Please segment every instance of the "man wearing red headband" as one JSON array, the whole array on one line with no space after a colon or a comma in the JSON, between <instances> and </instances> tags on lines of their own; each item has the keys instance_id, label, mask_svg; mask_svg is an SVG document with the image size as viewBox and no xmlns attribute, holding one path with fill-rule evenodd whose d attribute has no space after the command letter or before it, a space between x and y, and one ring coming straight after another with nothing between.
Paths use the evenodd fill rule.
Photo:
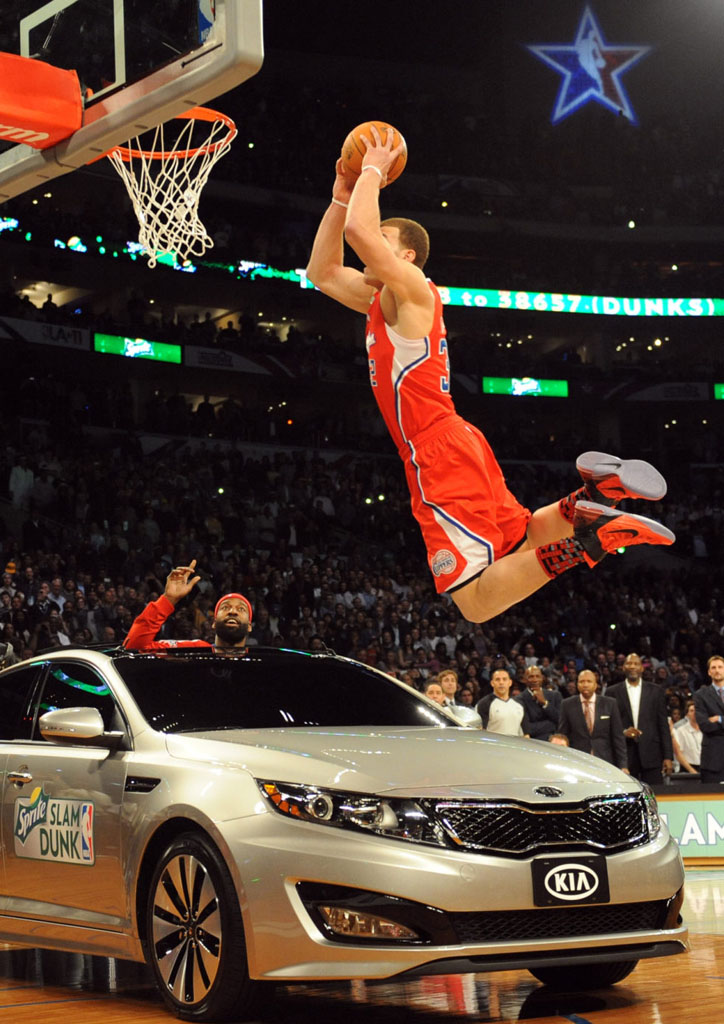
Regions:
<instances>
[{"instance_id":1,"label":"man wearing red headband","mask_svg":"<svg viewBox=\"0 0 724 1024\"><path fill-rule=\"evenodd\" d=\"M213 644L199 639L191 640L156 640L155 637L180 600L188 594L201 577L195 574L196 559L187 566L175 567L167 577L164 593L158 600L150 602L134 621L123 646L131 650L143 651L166 650L180 648L211 649L220 654L242 654L251 628L252 608L247 598L239 593L230 593L219 598L214 611L214 623L215 636Z\"/></svg>"}]
</instances>

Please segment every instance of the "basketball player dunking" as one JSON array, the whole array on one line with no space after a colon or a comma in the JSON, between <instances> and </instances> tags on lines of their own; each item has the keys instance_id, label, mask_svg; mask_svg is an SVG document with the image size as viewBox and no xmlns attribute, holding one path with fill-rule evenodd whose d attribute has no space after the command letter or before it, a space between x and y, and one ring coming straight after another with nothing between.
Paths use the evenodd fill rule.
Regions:
<instances>
[{"instance_id":1,"label":"basketball player dunking","mask_svg":"<svg viewBox=\"0 0 724 1024\"><path fill-rule=\"evenodd\" d=\"M327 295L367 316L366 341L372 390L404 464L413 513L420 526L438 593L448 592L464 616L474 622L487 621L533 593L559 574L585 562L591 568L615 548L637 544L672 544L675 535L655 521L615 509L622 498L660 499L667 492L664 478L648 463L591 452L582 454L576 464L584 485L560 501L530 512L511 495L492 450L481 432L457 415L450 395L450 370L440 294L423 272L429 249L428 233L416 222L402 218L380 221L379 192L398 153L390 131L383 141L374 127L359 176L352 177L338 160L330 205L318 228L307 272L310 279ZM343 264L343 243L345 238L365 266L362 272Z\"/></svg>"}]
</instances>

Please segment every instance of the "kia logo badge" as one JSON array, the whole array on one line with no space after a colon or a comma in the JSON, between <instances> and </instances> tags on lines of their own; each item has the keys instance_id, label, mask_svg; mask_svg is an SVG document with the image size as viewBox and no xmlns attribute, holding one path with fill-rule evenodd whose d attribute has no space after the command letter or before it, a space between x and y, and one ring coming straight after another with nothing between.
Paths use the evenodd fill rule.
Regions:
<instances>
[{"instance_id":1,"label":"kia logo badge","mask_svg":"<svg viewBox=\"0 0 724 1024\"><path fill-rule=\"evenodd\" d=\"M555 798L563 795L563 791L557 788L550 786L542 786L535 788L534 792L538 795Z\"/></svg>"},{"instance_id":2,"label":"kia logo badge","mask_svg":"<svg viewBox=\"0 0 724 1024\"><path fill-rule=\"evenodd\" d=\"M559 864L547 872L543 880L546 891L552 896L559 900L572 901L580 900L592 896L599 887L599 878L595 871L585 864L572 862Z\"/></svg>"}]
</instances>

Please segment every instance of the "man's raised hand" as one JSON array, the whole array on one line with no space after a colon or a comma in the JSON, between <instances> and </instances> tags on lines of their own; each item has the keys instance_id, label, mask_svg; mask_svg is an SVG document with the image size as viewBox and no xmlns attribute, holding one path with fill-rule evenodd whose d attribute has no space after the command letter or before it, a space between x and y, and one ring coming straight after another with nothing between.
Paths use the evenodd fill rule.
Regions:
<instances>
[{"instance_id":1,"label":"man's raised hand","mask_svg":"<svg viewBox=\"0 0 724 1024\"><path fill-rule=\"evenodd\" d=\"M196 559L193 559L188 566L178 566L171 570L167 578L164 592L164 596L174 605L175 605L190 592L197 582L201 579L201 575L194 575L196 563Z\"/></svg>"}]
</instances>

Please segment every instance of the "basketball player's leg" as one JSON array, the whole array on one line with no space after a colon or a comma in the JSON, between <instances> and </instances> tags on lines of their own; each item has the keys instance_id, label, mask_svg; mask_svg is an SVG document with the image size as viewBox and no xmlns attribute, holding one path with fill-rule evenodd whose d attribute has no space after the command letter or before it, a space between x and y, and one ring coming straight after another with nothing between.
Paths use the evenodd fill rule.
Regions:
<instances>
[{"instance_id":1,"label":"basketball player's leg","mask_svg":"<svg viewBox=\"0 0 724 1024\"><path fill-rule=\"evenodd\" d=\"M607 554L622 548L641 544L670 545L676 540L674 534L663 525L648 518L620 511L613 507L587 501L578 501L568 536L534 546L530 534L517 549L499 558L467 583L450 591L450 595L460 611L468 621L477 622L487 621L540 590L544 585L570 569L584 564L593 569ZM554 523L552 506L548 506L550 520Z\"/></svg>"},{"instance_id":2,"label":"basketball player's leg","mask_svg":"<svg viewBox=\"0 0 724 1024\"><path fill-rule=\"evenodd\" d=\"M538 509L533 513L529 521L524 544L520 546L519 550L528 548L533 550L541 545L548 544L573 536L574 529L572 520L565 518L561 511L561 502L555 502Z\"/></svg>"},{"instance_id":3,"label":"basketball player's leg","mask_svg":"<svg viewBox=\"0 0 724 1024\"><path fill-rule=\"evenodd\" d=\"M451 591L450 595L466 619L478 622L486 621L535 593L552 579L579 564L585 564L592 568L608 553L618 548L642 544L672 544L675 537L667 528L650 519L618 511L616 505L624 498L646 498L654 501L666 494L666 485L662 476L650 464L636 460L624 460L598 452L587 452L578 458L576 465L585 484L565 498L536 510L529 520L524 541L495 561L465 585Z\"/></svg>"},{"instance_id":4,"label":"basketball player's leg","mask_svg":"<svg viewBox=\"0 0 724 1024\"><path fill-rule=\"evenodd\" d=\"M451 597L465 619L471 622L485 622L495 617L539 590L553 578L545 572L534 549L522 548L495 561L469 582L449 593Z\"/></svg>"}]
</instances>

